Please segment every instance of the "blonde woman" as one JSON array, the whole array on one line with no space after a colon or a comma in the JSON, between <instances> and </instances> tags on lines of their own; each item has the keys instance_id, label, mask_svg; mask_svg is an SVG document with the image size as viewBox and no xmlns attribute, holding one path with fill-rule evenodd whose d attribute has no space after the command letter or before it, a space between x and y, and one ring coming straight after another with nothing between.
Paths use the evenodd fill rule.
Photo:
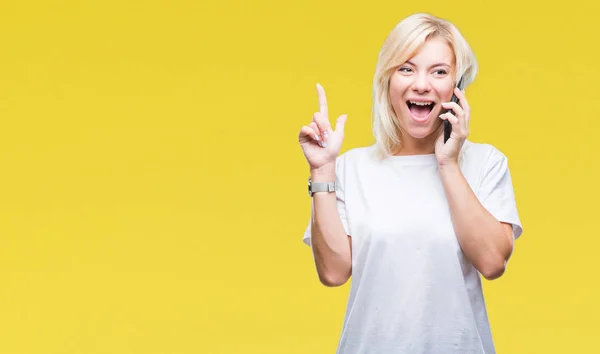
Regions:
<instances>
[{"instance_id":1,"label":"blonde woman","mask_svg":"<svg viewBox=\"0 0 600 354\"><path fill-rule=\"evenodd\" d=\"M373 83L373 130L376 141L372 146L354 148L340 155L346 115L339 116L334 130L330 125L325 90L317 84L320 111L314 114L312 122L300 129L299 142L310 168L309 193L313 199L311 217L302 241L311 247L319 279L325 286L341 286L352 277L349 297L337 353L343 354L391 353L492 354L495 350L482 291L481 277L491 280L502 276L512 253L514 242L523 232L516 204L506 156L493 145L468 141L470 110L464 90L455 88L461 77L467 87L477 74L477 61L469 45L455 26L447 21L428 14L415 14L401 21L388 36L380 52ZM444 143L443 121L449 121L452 129L449 139ZM459 103L449 102L454 93Z\"/></svg>"}]
</instances>

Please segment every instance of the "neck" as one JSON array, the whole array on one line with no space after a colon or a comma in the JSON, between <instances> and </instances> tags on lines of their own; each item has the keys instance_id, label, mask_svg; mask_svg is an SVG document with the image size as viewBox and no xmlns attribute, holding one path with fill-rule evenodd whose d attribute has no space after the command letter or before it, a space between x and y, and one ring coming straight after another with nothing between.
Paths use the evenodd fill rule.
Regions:
<instances>
[{"instance_id":1,"label":"neck","mask_svg":"<svg viewBox=\"0 0 600 354\"><path fill-rule=\"evenodd\" d=\"M435 132L424 138L415 138L407 134L403 134L401 146L397 150L397 151L394 155L398 156L407 155L412 155L433 154L435 151L435 146L436 138L440 135L435 133Z\"/></svg>"}]
</instances>

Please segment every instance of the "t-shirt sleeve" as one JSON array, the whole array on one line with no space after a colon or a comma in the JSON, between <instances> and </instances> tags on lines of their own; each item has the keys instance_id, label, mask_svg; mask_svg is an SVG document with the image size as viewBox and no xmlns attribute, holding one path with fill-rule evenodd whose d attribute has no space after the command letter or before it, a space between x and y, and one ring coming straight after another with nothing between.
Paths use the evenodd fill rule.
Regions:
<instances>
[{"instance_id":1,"label":"t-shirt sleeve","mask_svg":"<svg viewBox=\"0 0 600 354\"><path fill-rule=\"evenodd\" d=\"M337 209L342 223L347 235L349 235L349 230L347 218L346 214L345 201L345 177L344 179L345 172L344 170L345 166L344 161L346 156L341 154L336 160L336 182L338 185L336 192ZM311 199L311 213L309 218L307 227L305 230L303 237L303 241L306 245L311 246L311 228L312 222L314 209L314 205Z\"/></svg>"},{"instance_id":2,"label":"t-shirt sleeve","mask_svg":"<svg viewBox=\"0 0 600 354\"><path fill-rule=\"evenodd\" d=\"M485 208L498 220L512 225L513 233L515 239L519 238L523 232L523 228L521 223L515 198L514 190L507 157L497 149L493 148L490 153L486 162L486 167L479 191L478 196L480 201Z\"/></svg>"}]
</instances>

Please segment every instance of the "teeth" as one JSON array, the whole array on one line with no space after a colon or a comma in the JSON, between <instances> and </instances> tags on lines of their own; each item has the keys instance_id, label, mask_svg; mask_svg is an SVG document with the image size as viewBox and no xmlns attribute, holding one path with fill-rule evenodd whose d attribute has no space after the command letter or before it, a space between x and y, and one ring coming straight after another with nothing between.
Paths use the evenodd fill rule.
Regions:
<instances>
[{"instance_id":1,"label":"teeth","mask_svg":"<svg viewBox=\"0 0 600 354\"><path fill-rule=\"evenodd\" d=\"M427 106L432 104L434 102L422 102L412 101L408 101L412 104L422 106Z\"/></svg>"}]
</instances>

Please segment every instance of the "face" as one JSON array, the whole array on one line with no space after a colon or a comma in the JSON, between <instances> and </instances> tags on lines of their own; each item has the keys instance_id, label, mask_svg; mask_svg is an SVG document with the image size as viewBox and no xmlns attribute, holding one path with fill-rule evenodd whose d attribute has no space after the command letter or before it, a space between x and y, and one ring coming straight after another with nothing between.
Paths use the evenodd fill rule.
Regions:
<instances>
[{"instance_id":1,"label":"face","mask_svg":"<svg viewBox=\"0 0 600 354\"><path fill-rule=\"evenodd\" d=\"M452 73L454 69L454 54L448 43L443 38L434 38L425 42L420 51L414 56L398 67L390 79L390 98L395 113L403 130L403 139L423 139L438 131L443 121L438 117L442 112L441 103L450 101L455 85Z\"/></svg>"}]
</instances>

